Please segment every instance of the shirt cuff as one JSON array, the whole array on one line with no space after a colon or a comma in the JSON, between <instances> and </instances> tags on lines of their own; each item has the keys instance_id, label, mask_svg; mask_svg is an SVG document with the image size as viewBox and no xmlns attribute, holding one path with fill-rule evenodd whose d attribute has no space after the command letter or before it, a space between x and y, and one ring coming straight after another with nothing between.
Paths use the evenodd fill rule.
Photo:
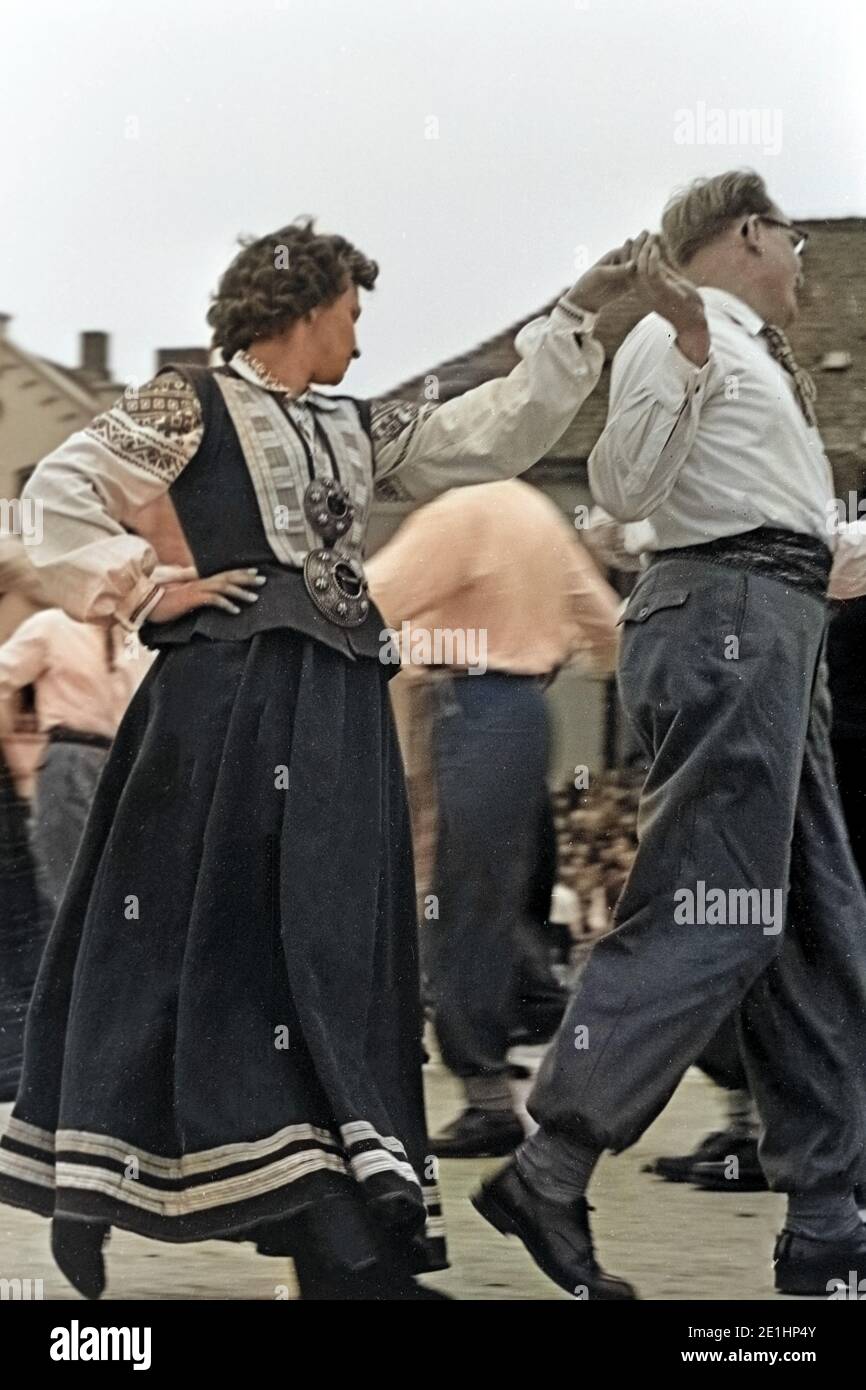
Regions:
<instances>
[{"instance_id":1,"label":"shirt cuff","mask_svg":"<svg viewBox=\"0 0 866 1390\"><path fill-rule=\"evenodd\" d=\"M552 311L551 318L552 322L569 327L573 331L579 334L592 334L599 316L596 312L590 311L568 303L564 299L560 299Z\"/></svg>"},{"instance_id":2,"label":"shirt cuff","mask_svg":"<svg viewBox=\"0 0 866 1390\"><path fill-rule=\"evenodd\" d=\"M142 578L131 592L116 609L113 616L117 622L129 632L137 632L165 593L165 589L146 578Z\"/></svg>"},{"instance_id":3,"label":"shirt cuff","mask_svg":"<svg viewBox=\"0 0 866 1390\"><path fill-rule=\"evenodd\" d=\"M519 356L526 359L550 328L568 332L575 336L579 347L583 347L582 338L591 334L598 318L598 314L565 304L561 299L554 307L549 315L541 315L531 320L522 327L514 339L514 346Z\"/></svg>"},{"instance_id":4,"label":"shirt cuff","mask_svg":"<svg viewBox=\"0 0 866 1390\"><path fill-rule=\"evenodd\" d=\"M705 390L712 363L712 353L708 358L707 362L700 367L690 361L680 350L674 339L660 361L647 378L648 389L654 398L673 413L678 413L686 402Z\"/></svg>"}]
</instances>

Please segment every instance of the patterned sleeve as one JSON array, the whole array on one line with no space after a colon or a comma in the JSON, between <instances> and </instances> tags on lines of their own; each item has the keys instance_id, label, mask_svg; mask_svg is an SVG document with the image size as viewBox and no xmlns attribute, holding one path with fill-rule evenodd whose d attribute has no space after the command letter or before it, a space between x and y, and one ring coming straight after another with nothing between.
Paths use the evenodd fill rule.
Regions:
<instances>
[{"instance_id":1,"label":"patterned sleeve","mask_svg":"<svg viewBox=\"0 0 866 1390\"><path fill-rule=\"evenodd\" d=\"M560 300L548 317L535 321L519 334L515 346L521 359L508 376L490 380L458 396L439 402L375 400L370 403L370 435L372 440L376 497L381 500L424 502L451 488L516 476L546 454L563 433L599 379L605 352L592 335L595 317Z\"/></svg>"},{"instance_id":2,"label":"patterned sleeve","mask_svg":"<svg viewBox=\"0 0 866 1390\"><path fill-rule=\"evenodd\" d=\"M42 539L27 548L50 599L80 621L116 620L131 628L140 626L163 592L149 578L158 561L151 545L128 530L133 514L167 490L199 449L204 429L200 405L194 389L180 373L165 372L141 387L128 389L112 407L74 435L39 464L23 493L35 506Z\"/></svg>"},{"instance_id":3,"label":"patterned sleeve","mask_svg":"<svg viewBox=\"0 0 866 1390\"><path fill-rule=\"evenodd\" d=\"M198 448L203 434L201 406L193 386L177 371L168 371L139 387L130 387L108 411L98 417L82 432L84 436L99 444L122 465L147 474L166 488L173 483Z\"/></svg>"},{"instance_id":4,"label":"patterned sleeve","mask_svg":"<svg viewBox=\"0 0 866 1390\"><path fill-rule=\"evenodd\" d=\"M375 471L375 494L378 501L411 501L412 495L400 480L389 476L398 470L409 455L413 441L424 419L437 408L435 403L420 405L405 401L373 400L370 409L370 425Z\"/></svg>"}]
</instances>

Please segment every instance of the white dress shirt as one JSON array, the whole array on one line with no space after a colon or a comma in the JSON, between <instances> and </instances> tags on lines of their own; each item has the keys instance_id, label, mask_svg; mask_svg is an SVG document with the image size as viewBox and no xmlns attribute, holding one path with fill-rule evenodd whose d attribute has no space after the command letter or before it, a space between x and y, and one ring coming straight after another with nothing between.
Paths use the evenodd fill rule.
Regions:
<instances>
[{"instance_id":1,"label":"white dress shirt","mask_svg":"<svg viewBox=\"0 0 866 1390\"><path fill-rule=\"evenodd\" d=\"M27 549L51 599L79 620L99 621L111 616L128 628L138 628L160 599L157 553L146 539L133 533L136 515L164 495L199 448L204 428L197 394L181 376L170 373L144 386L131 400L127 395L41 462L23 491L43 513L43 541ZM442 403L373 401L371 411L374 486L381 495L418 505L453 487L518 475L544 456L562 434L599 379L605 351L591 335L596 317L561 300L548 317L534 323L518 344L521 360L511 373ZM309 410L308 393L293 397L278 381L259 372L244 354L235 354L231 368L266 391L277 391L299 419Z\"/></svg>"},{"instance_id":2,"label":"white dress shirt","mask_svg":"<svg viewBox=\"0 0 866 1390\"><path fill-rule=\"evenodd\" d=\"M866 527L838 522L831 469L817 428L809 427L800 408L791 375L772 357L760 333L764 320L738 297L714 287L701 287L711 341L709 360L698 368L679 351L672 326L657 314L647 315L624 341L613 363L608 422L588 462L592 493L604 509L619 521L651 520L643 535L643 549L663 550L701 543L765 526L815 536L835 552L829 592L838 598L866 592Z\"/></svg>"}]
</instances>

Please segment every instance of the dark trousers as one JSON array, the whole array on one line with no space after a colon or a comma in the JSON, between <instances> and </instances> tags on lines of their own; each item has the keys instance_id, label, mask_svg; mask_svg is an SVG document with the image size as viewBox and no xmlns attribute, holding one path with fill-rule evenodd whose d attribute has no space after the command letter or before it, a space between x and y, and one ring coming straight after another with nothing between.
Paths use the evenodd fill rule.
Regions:
<instances>
[{"instance_id":1,"label":"dark trousers","mask_svg":"<svg viewBox=\"0 0 866 1390\"><path fill-rule=\"evenodd\" d=\"M836 779L852 852L862 881L866 884L866 739L833 735L832 746ZM730 1090L748 1090L748 1081L741 1057L735 1018L726 1020L696 1063L718 1086Z\"/></svg>"},{"instance_id":2,"label":"dark trousers","mask_svg":"<svg viewBox=\"0 0 866 1390\"><path fill-rule=\"evenodd\" d=\"M852 852L862 880L866 883L866 738L857 738L834 736L832 742L837 784L848 831Z\"/></svg>"},{"instance_id":3,"label":"dark trousers","mask_svg":"<svg viewBox=\"0 0 866 1390\"><path fill-rule=\"evenodd\" d=\"M421 924L437 1034L444 1062L459 1077L504 1075L510 1036L518 1014L523 960L532 946L530 902L547 799L548 722L543 693L537 679L490 672L484 675L437 679L433 735L439 824L433 888L439 917Z\"/></svg>"},{"instance_id":4,"label":"dark trousers","mask_svg":"<svg viewBox=\"0 0 866 1390\"><path fill-rule=\"evenodd\" d=\"M766 577L698 560L672 558L658 562L642 577L626 609L619 681L623 703L650 764L639 810L639 850L617 911L617 927L595 949L530 1098L529 1111L547 1130L561 1130L599 1148L624 1149L644 1132L727 1016L735 1011L743 1061L762 1122L761 1160L773 1189L799 1191L852 1186L860 1162L864 1136L864 1042L866 1038L866 900L853 858L834 781L829 739L830 705L823 657L825 613L822 601ZM745 904L745 893L758 889L784 909L778 922ZM727 905L706 910L706 896L712 889Z\"/></svg>"},{"instance_id":5,"label":"dark trousers","mask_svg":"<svg viewBox=\"0 0 866 1390\"><path fill-rule=\"evenodd\" d=\"M37 778L32 831L33 847L39 874L39 885L53 914L59 908L85 828L101 773L108 755L107 749L82 743L66 742L48 743Z\"/></svg>"},{"instance_id":6,"label":"dark trousers","mask_svg":"<svg viewBox=\"0 0 866 1390\"><path fill-rule=\"evenodd\" d=\"M723 1089L731 1091L741 1091L748 1090L748 1079L741 1053L737 1024L735 1016L729 1016L724 1021L707 1046L696 1060L696 1065L701 1068L712 1081Z\"/></svg>"}]
</instances>

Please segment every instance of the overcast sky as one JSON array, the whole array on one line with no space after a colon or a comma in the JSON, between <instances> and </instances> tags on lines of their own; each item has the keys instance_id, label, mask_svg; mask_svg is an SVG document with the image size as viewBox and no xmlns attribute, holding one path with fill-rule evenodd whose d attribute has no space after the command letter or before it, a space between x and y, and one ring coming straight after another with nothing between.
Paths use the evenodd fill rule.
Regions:
<instances>
[{"instance_id":1,"label":"overcast sky","mask_svg":"<svg viewBox=\"0 0 866 1390\"><path fill-rule=\"evenodd\" d=\"M0 0L0 165L6 238L0 273L0 310L14 314L11 335L24 347L72 365L81 328L103 328L112 334L112 366L119 378L147 376L155 347L205 343L207 300L240 232L263 233L307 211L381 262L380 280L361 321L362 360L352 366L344 387L359 394L383 389L479 342L531 311L576 276L576 265L657 220L669 191L694 175L745 165L761 170L780 204L794 217L866 215L864 0L333 0ZM757 113L742 142L739 111Z\"/></svg>"}]
</instances>

